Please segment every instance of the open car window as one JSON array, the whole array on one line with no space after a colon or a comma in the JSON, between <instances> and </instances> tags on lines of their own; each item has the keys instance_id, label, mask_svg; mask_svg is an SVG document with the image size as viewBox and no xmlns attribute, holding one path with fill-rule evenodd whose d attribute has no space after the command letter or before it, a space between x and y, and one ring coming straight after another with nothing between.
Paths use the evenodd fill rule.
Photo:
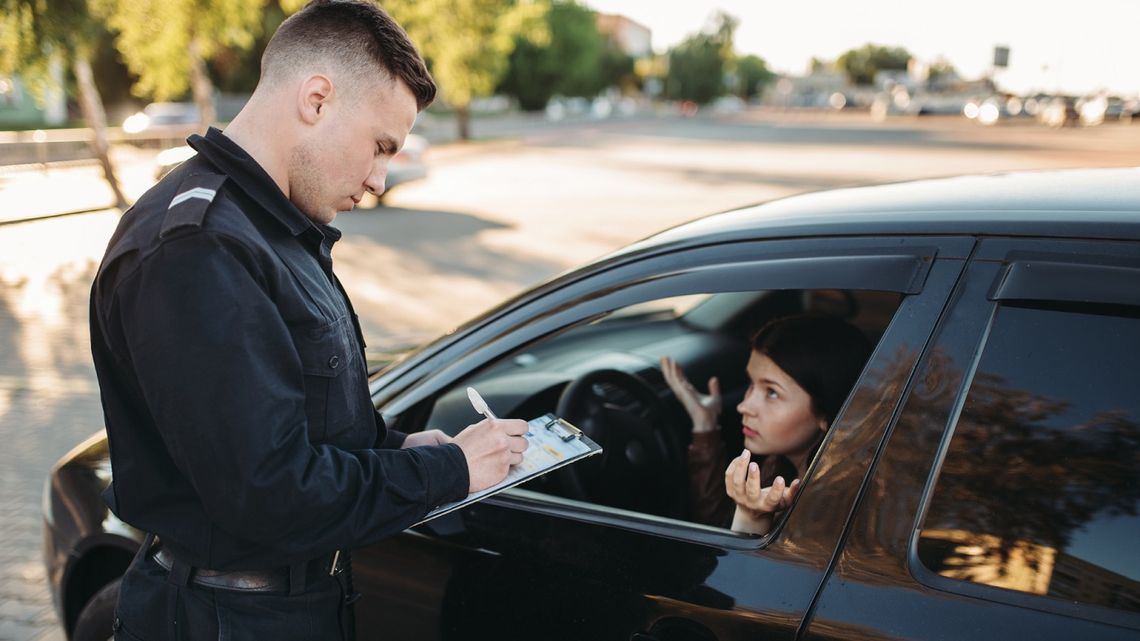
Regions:
<instances>
[{"instance_id":1,"label":"open car window","mask_svg":"<svg viewBox=\"0 0 1140 641\"><path fill-rule=\"evenodd\" d=\"M466 398L465 386L475 386L498 415L530 419L552 411L570 420L606 448L606 453L526 483L521 489L647 515L718 528L729 528L732 511L713 514L702 506L694 474L700 473L690 456L691 420L662 377L658 360L665 355L680 362L691 381L704 392L709 378L718 377L723 398L714 457L704 462L704 477L721 479L731 457L740 453L745 441L737 408L749 385L746 367L751 350L749 336L766 321L807 312L837 317L860 329L873 347L890 322L903 297L900 293L833 289L788 289L708 293L643 301L592 317L505 354L447 389L432 402L425 426L453 431L478 419ZM724 502L723 487L716 494Z\"/></svg>"}]
</instances>

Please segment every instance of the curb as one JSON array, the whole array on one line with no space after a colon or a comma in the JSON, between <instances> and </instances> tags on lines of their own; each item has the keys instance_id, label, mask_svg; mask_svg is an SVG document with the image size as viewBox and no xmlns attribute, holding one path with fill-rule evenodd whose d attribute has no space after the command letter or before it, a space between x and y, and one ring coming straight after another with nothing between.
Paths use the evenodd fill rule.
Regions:
<instances>
[{"instance_id":1,"label":"curb","mask_svg":"<svg viewBox=\"0 0 1140 641\"><path fill-rule=\"evenodd\" d=\"M118 208L113 205L72 211L28 216L26 217L0 220L0 227L49 219L100 212Z\"/></svg>"}]
</instances>

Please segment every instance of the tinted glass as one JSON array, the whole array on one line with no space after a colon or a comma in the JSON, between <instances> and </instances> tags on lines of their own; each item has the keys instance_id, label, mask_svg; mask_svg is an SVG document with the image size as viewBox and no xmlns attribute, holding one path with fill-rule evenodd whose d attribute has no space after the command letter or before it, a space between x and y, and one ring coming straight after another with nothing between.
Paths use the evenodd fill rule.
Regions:
<instances>
[{"instance_id":1,"label":"tinted glass","mask_svg":"<svg viewBox=\"0 0 1140 641\"><path fill-rule=\"evenodd\" d=\"M1136 309L1078 309L1074 307L1002 307L998 311L937 482L917 548L923 565L945 577L1125 610L1140 611L1140 556L1135 552L1140 535L1140 321Z\"/></svg>"}]
</instances>

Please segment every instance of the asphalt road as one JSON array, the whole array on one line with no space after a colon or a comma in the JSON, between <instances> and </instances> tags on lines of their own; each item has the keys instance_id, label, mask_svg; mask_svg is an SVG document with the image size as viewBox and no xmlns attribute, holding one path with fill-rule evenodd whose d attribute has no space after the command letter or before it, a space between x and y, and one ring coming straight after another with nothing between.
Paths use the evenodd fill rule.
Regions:
<instances>
[{"instance_id":1,"label":"asphalt road","mask_svg":"<svg viewBox=\"0 0 1140 641\"><path fill-rule=\"evenodd\" d=\"M430 154L430 178L393 191L386 206L342 214L336 224L347 233L334 253L337 268L360 313L371 348L392 349L425 341L530 285L646 235L705 214L798 193L836 187L961 174L1082 166L1140 166L1140 125L1057 130L1022 125L982 128L957 118L874 122L862 114L753 113L719 117L653 118L547 125L532 119L476 124L476 132L517 137L462 145L437 145ZM0 464L0 641L63 639L52 611L40 559L39 496L48 467L81 439L100 428L101 414L90 361L86 311L89 285L101 253L117 221L117 212L104 211L6 225L4 221L106 206L110 196L93 165L0 171ZM151 153L118 149L128 192L137 195L150 184Z\"/></svg>"}]
</instances>

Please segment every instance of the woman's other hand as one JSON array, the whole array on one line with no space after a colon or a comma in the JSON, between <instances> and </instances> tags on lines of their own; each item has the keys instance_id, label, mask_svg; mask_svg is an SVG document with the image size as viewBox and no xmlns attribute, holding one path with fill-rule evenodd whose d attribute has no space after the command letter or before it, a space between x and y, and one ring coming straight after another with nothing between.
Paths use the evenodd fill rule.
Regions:
<instances>
[{"instance_id":1,"label":"woman's other hand","mask_svg":"<svg viewBox=\"0 0 1140 641\"><path fill-rule=\"evenodd\" d=\"M742 509L754 518L769 517L775 512L783 510L790 506L800 485L800 480L796 479L786 485L782 476L777 476L770 487L761 488L759 465L750 461L751 453L745 449L741 455L732 460L725 473L725 485L728 496Z\"/></svg>"},{"instance_id":2,"label":"woman's other hand","mask_svg":"<svg viewBox=\"0 0 1140 641\"><path fill-rule=\"evenodd\" d=\"M677 362L668 357L662 357L660 361L665 380L692 419L692 431L696 433L713 431L718 428L718 419L723 404L718 379L714 377L710 378L708 384L709 394L702 394L692 385Z\"/></svg>"}]
</instances>

